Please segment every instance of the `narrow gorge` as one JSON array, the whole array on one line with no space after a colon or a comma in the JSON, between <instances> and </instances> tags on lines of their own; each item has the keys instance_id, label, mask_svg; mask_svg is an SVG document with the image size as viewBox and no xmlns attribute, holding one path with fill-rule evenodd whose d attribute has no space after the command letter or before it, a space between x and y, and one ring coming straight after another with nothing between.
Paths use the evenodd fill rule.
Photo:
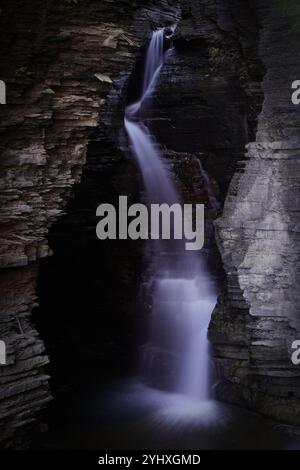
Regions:
<instances>
[{"instance_id":1,"label":"narrow gorge","mask_svg":"<svg viewBox=\"0 0 300 470\"><path fill-rule=\"evenodd\" d=\"M5 449L108 448L235 448L268 446L272 448L300 448L300 366L292 363L293 342L300 339L299 288L300 108L291 101L293 81L300 80L300 8L295 0L256 0L247 4L240 0L82 0L72 1L12 0L0 10L1 79L6 83L7 104L0 107L1 157L0 340L6 341L7 363L0 366L0 447ZM120 195L126 195L130 204L159 202L205 204L205 243L200 256L184 251L181 242L170 244L140 240L98 240L96 236L96 209L100 203L116 204Z\"/></svg>"}]
</instances>

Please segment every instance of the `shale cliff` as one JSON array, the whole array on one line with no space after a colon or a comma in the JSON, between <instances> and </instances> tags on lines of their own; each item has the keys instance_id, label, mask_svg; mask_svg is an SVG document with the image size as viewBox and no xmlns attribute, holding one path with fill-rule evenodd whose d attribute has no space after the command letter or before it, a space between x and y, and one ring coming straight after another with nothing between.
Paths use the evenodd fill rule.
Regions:
<instances>
[{"instance_id":1,"label":"shale cliff","mask_svg":"<svg viewBox=\"0 0 300 470\"><path fill-rule=\"evenodd\" d=\"M292 342L300 338L299 307L299 244L300 108L292 104L292 83L299 74L300 8L296 1L268 2L258 1L256 10L260 27L259 50L266 72L263 82L264 101L255 141L248 144L244 169L235 173L228 192L222 217L216 221L217 238L227 277L227 294L220 298L210 326L210 337L215 347L215 357L221 378L216 391L220 398L250 407L277 418L292 423L300 423L300 369L291 362Z\"/></svg>"},{"instance_id":2,"label":"shale cliff","mask_svg":"<svg viewBox=\"0 0 300 470\"><path fill-rule=\"evenodd\" d=\"M0 441L2 446L17 447L27 445L24 436L29 437L28 429L34 421L38 410L45 406L50 399L47 376L42 368L49 361L44 353L44 346L30 318L32 309L36 304L37 259L50 255L47 238L47 230L63 212L70 197L72 187L80 178L85 159L90 130L98 125L104 126L103 122L98 123L98 114L105 108L107 95L112 87L113 80L133 65L140 40L135 28L135 13L140 6L129 1L42 1L34 0L27 2L16 0L5 4L1 10L1 79L7 83L7 105L1 107L1 254L1 302L0 337L7 345L7 365L1 366L0 383ZM146 10L141 12L140 28L145 36L150 26ZM142 28L143 18L148 21ZM102 139L104 148L106 136Z\"/></svg>"}]
</instances>

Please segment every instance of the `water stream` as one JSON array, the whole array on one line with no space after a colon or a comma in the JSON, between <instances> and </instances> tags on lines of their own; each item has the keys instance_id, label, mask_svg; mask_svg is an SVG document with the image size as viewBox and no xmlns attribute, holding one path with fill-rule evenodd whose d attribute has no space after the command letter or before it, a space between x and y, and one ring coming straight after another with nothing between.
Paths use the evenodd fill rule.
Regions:
<instances>
[{"instance_id":1,"label":"water stream","mask_svg":"<svg viewBox=\"0 0 300 470\"><path fill-rule=\"evenodd\" d=\"M148 288L152 296L152 309L147 342L142 349L142 376L152 385L199 400L206 400L210 397L209 376L209 356L207 334L207 329L212 311L216 302L214 284L205 267L205 260L198 253L185 251L183 241L169 241L155 243L152 254L152 261L149 270ZM172 174L164 161L157 143L147 127L142 116L146 104L151 97L164 62L165 50L165 31L163 28L153 32L147 51L144 68L141 98L126 108L124 122L132 151L138 163L143 177L148 203L175 203L182 202L175 185Z\"/></svg>"}]
</instances>

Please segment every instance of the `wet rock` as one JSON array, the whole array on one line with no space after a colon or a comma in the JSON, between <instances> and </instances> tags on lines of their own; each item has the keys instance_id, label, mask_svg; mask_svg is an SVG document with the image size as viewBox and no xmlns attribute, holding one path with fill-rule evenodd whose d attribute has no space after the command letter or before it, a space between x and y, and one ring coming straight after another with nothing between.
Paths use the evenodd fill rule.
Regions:
<instances>
[{"instance_id":1,"label":"wet rock","mask_svg":"<svg viewBox=\"0 0 300 470\"><path fill-rule=\"evenodd\" d=\"M26 432L33 424L37 413L50 399L47 376L43 373L43 366L49 362L43 351L43 345L30 321L31 310L36 304L35 290L38 260L51 254L47 239L48 228L62 215L70 198L74 184L79 181L86 158L86 151L90 130L98 125L98 115L105 107L105 98L113 86L113 82L123 70L130 70L146 29L139 36L133 28L133 19L136 8L130 1L92 1L69 5L65 2L51 3L34 0L24 9L19 8L19 2L13 0L3 8L1 19L1 79L7 83L7 106L1 106L1 166L0 170L1 224L0 238L1 300L0 339L6 341L9 353L7 366L1 367L0 376L2 394L0 400L0 446L20 448L27 444Z\"/></svg>"},{"instance_id":2,"label":"wet rock","mask_svg":"<svg viewBox=\"0 0 300 470\"><path fill-rule=\"evenodd\" d=\"M251 407L276 418L293 423L300 424L299 411L300 369L291 363L291 343L299 337L299 271L297 267L299 256L299 240L297 234L299 215L297 203L299 199L299 142L300 118L299 109L291 103L291 84L296 74L297 53L292 44L299 43L300 35L297 17L277 2L267 2L257 1L257 15L261 26L259 52L267 72L263 80L264 100L255 141L247 146L247 160L242 172L235 173L225 203L223 215L215 222L218 242L228 280L228 291L216 308L210 328L210 337L215 348L217 364L223 378L217 389L220 398ZM232 348L237 349L241 347L246 360L242 362L232 355ZM299 8L295 2L291 2L299 14ZM243 332L243 342L238 330Z\"/></svg>"}]
</instances>

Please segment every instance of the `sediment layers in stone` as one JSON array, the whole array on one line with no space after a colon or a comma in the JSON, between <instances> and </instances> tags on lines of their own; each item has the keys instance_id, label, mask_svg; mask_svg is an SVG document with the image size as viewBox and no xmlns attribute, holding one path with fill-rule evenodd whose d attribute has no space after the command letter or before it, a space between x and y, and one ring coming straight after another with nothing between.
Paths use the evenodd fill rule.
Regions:
<instances>
[{"instance_id":1,"label":"sediment layers in stone","mask_svg":"<svg viewBox=\"0 0 300 470\"><path fill-rule=\"evenodd\" d=\"M217 392L220 398L247 406L291 423L300 423L300 368L291 362L292 342L300 337L299 302L299 179L300 111L291 101L291 83L296 79L299 61L299 49L294 47L300 40L299 18L300 12L297 2L290 2L289 8L278 2L257 1L257 13L260 24L260 56L267 72L263 81L264 102L255 142L247 146L247 158L231 182L222 217L215 222L218 242L228 280L228 293L219 300L210 328L210 337L215 347L215 357L221 377Z\"/></svg>"}]
</instances>

